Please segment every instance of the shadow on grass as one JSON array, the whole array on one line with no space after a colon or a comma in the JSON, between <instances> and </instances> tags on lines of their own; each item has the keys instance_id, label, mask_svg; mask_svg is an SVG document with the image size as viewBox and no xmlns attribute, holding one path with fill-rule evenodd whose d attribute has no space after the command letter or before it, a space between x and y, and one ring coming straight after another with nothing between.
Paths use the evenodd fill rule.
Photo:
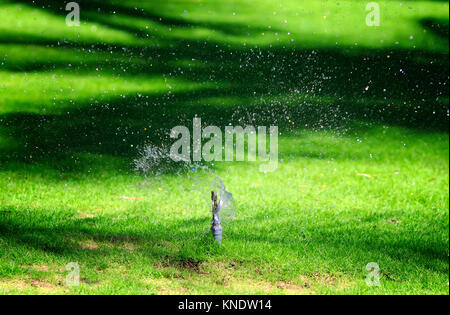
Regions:
<instances>
[{"instance_id":1,"label":"shadow on grass","mask_svg":"<svg viewBox=\"0 0 450 315\"><path fill-rule=\"evenodd\" d=\"M68 67L72 60L33 60L24 58L19 62L3 64L3 68L18 72L29 71L35 72L62 71L73 74L85 74L90 69L101 68L103 74L114 77L123 67L128 71L120 77L131 79L134 75L180 79L208 87L189 92L163 92L139 96L115 96L108 100L100 100L94 95L89 103L61 106L57 110L67 110L66 114L46 114L10 113L0 114L0 132L14 141L14 147L2 147L0 169L18 169L18 163L41 165L67 172L84 168L75 167L77 155L86 153L124 158L127 164L136 156L136 148L147 143L158 145L167 142L170 129L178 125L191 126L193 117L201 117L204 123L223 127L227 125L277 125L284 134L297 130L328 130L340 135L349 131L381 125L399 126L418 130L448 132L448 56L444 54L394 50L387 51L375 50L330 49L312 50L293 48L245 48L237 50L213 42L191 42L188 50L184 40L170 40L165 47L127 47L125 52L121 47L95 46L79 43L50 46L65 52L73 52L78 56L86 56L86 61ZM49 43L34 37L35 46L45 48ZM106 57L93 57L97 53L105 55L112 50L114 55Z\"/></svg>"},{"instance_id":2,"label":"shadow on grass","mask_svg":"<svg viewBox=\"0 0 450 315\"><path fill-rule=\"evenodd\" d=\"M82 9L83 20L103 24L111 28L128 32L137 37L144 38L148 38L147 32L128 25L119 25L109 20L105 17L117 16L144 19L169 27L174 27L187 29L194 28L204 28L220 32L229 35L241 35L246 34L249 30L253 32L260 33L266 31L266 28L259 28L251 27L246 24L241 24L235 23L231 24L208 22L189 21L178 18L168 17L161 9L158 3L152 2L145 4L145 9L129 6L125 6L118 3L113 3L101 0L79 0L78 3ZM66 17L68 12L64 9L67 3L72 1L38 0L17 0L14 2L19 2L44 9L61 16ZM272 28L273 33L280 30Z\"/></svg>"},{"instance_id":3,"label":"shadow on grass","mask_svg":"<svg viewBox=\"0 0 450 315\"><path fill-rule=\"evenodd\" d=\"M296 253L316 257L320 265L326 266L337 260L350 262L350 266L357 266L368 262L372 259L391 260L405 266L425 268L433 272L444 273L448 272L448 243L438 237L428 237L428 232L422 237L417 237L416 233L406 232L399 234L400 227L369 229L365 226L357 227L346 225L340 225L338 220L333 225L328 222L318 227L301 227L293 222L289 224L276 220L267 222L264 218L253 218L252 230L248 230L248 222L238 221L231 231L227 231L227 244L221 250L216 247L209 232L201 236L192 230L192 226L199 226L209 223L202 219L182 219L166 223L154 218L130 218L125 221L117 221L106 217L88 218L79 218L70 215L29 213L22 211L14 212L0 211L0 241L6 245L0 252L5 260L10 260L24 250L38 264L41 256L48 261L48 255L69 261L77 261L86 265L101 265L105 260L109 264L126 256L129 263L142 263L142 258L148 263L164 262L164 267L172 267L197 272L199 264L217 255L224 255L231 261L245 256L245 261L274 260L258 251L267 250L267 246L289 252L291 256ZM30 263L29 258L16 258L20 264ZM233 254L234 246L238 246L241 250L237 256ZM235 244L253 244L249 249ZM269 230L277 230L276 234L267 232ZM393 271L400 276L400 270ZM300 237L306 232L304 240Z\"/></svg>"},{"instance_id":4,"label":"shadow on grass","mask_svg":"<svg viewBox=\"0 0 450 315\"><path fill-rule=\"evenodd\" d=\"M31 214L14 212L7 210L0 210L0 242L5 244L0 251L2 259L8 260L17 255L18 251L26 251L33 256L34 263L39 263L39 257L46 257L51 256L94 266L101 265L105 260L109 265L125 255L129 257L128 261L138 260L144 258L146 262L154 263L163 261L166 267L171 267L191 269L193 263L200 262L215 250L214 242L206 237L199 238L198 234L187 231L183 232L183 225L187 222L181 221L164 224L153 218L128 218L126 221L102 217L90 218L81 218L67 214L62 217L56 213L52 215L35 213ZM190 220L189 224L204 224L205 220ZM20 264L26 264L31 262L19 259ZM51 221L52 228L48 225Z\"/></svg>"},{"instance_id":5,"label":"shadow on grass","mask_svg":"<svg viewBox=\"0 0 450 315\"><path fill-rule=\"evenodd\" d=\"M226 100L228 91L206 91L182 93L170 96L150 96L144 101L140 98L130 98L126 101L118 100L102 106L86 106L61 115L43 115L19 113L0 115L0 129L14 141L14 146L2 148L0 169L17 168L19 163L47 166L63 172L80 171L88 166L79 164L80 154L90 154L123 158L125 163L131 163L132 159L137 157L137 150L145 144L164 145L174 142L169 137L171 127L182 125L192 128L192 118L196 116L201 117L204 125L217 125L223 128L227 125L277 125L284 134L298 129L331 131L336 135L344 136L350 132L355 133L381 124L392 125L403 125L431 130L447 128L445 107L426 107L417 112L407 106L399 104L388 107L384 104L365 103L356 104L350 100L319 104L302 99L290 99L291 105L283 105L276 103L264 105L224 106L213 104L207 105L209 94ZM434 117L444 117L442 122L437 121ZM290 125L289 121L295 122L295 126ZM198 104L205 100L205 104ZM96 167L90 163L89 167Z\"/></svg>"},{"instance_id":6,"label":"shadow on grass","mask_svg":"<svg viewBox=\"0 0 450 315\"><path fill-rule=\"evenodd\" d=\"M449 21L444 19L440 20L436 19L426 19L421 21L422 26L427 29L429 30L438 36L442 38L447 39L449 38Z\"/></svg>"},{"instance_id":7,"label":"shadow on grass","mask_svg":"<svg viewBox=\"0 0 450 315\"><path fill-rule=\"evenodd\" d=\"M48 169L66 173L84 172L103 164L102 156L118 157L117 169L127 170L139 147L147 143L158 145L168 142L169 129L180 124L191 127L193 116L201 117L204 123L223 127L227 125L278 125L283 133L301 130L327 130L343 135L351 131L356 132L379 125L399 126L415 130L448 132L448 55L416 51L332 49L308 50L297 48L251 48L233 49L212 39L206 43L201 41L166 39L154 35L156 39L165 41L166 47L123 47L99 44L93 46L85 43L55 43L38 37L2 38L4 45L22 44L53 48L88 56L85 50L102 53L114 51L114 57L87 59L83 64L67 68L71 60L46 61L24 60L17 63L5 63L1 70L43 72L58 70L81 74L100 66L107 75L115 75L131 55L141 62L127 61L125 78L141 75L152 77L157 75L216 85L191 92L150 94L139 97L130 95L125 99L118 96L99 104L94 101L68 108L68 114L33 114L21 112L0 114L0 133L11 138L14 145L0 147L0 170L19 171L32 165L44 177ZM131 243L149 257L168 261L171 266L183 266L183 261L201 261L210 251L210 239L191 240L195 235L180 228L203 223L198 221L187 220L163 224L156 220L115 223L106 218L82 219L60 218L0 212L0 237L8 246L66 257L70 261L82 258L95 264L100 254L107 259L126 249L116 248L115 244ZM316 246L332 251L339 249L356 252L367 258L367 253L384 253L405 264L411 262L437 272L448 273L448 269L434 267L429 261L448 262L448 244L439 240L423 240L411 234L400 236L393 232L373 231L369 238L354 239L367 231L342 227L339 235L321 231L313 231L315 238L308 252L312 255ZM103 1L86 1L81 5L94 12L99 7L108 12L115 11L123 15L141 17L168 25L204 27L233 35L248 31L248 27L219 24L189 23L181 20L159 17L156 13L113 6ZM300 244L292 236L297 230L288 231L277 237L264 235L264 231L256 229L254 234L229 234L230 240L236 242L267 242L275 246L279 244L294 251ZM108 26L142 37L144 33L135 27L108 23ZM422 22L441 37L449 34L435 20ZM63 3L46 0L58 14L63 14ZM101 244L99 248L81 248L86 240ZM82 154L97 155L99 159L79 160ZM107 23L91 14L91 21ZM142 229L134 227L134 223L143 224ZM16 253L3 248L10 256ZM19 1L30 4L34 1Z\"/></svg>"},{"instance_id":8,"label":"shadow on grass","mask_svg":"<svg viewBox=\"0 0 450 315\"><path fill-rule=\"evenodd\" d=\"M36 37L19 39L3 38L5 44L25 43L69 51L89 57L80 65L67 66L72 60L42 61L25 60L3 65L3 70L40 72L59 70L82 75L89 69L101 68L103 74L113 76L124 66L127 70L125 78L135 75L162 76L173 79L188 79L191 83L212 84L217 88L205 88L194 92L144 95L143 99L130 96L126 100L118 96L102 103L97 100L72 108L67 106L68 115L42 115L21 113L0 114L0 127L4 135L14 139L16 146L3 148L0 158L0 169L17 168L18 163L43 165L67 172L82 169L75 167L77 155L87 153L125 158L127 164L136 155L136 148L147 143L159 145L166 141L170 128L179 125L191 126L193 117L200 116L204 122L222 127L226 125L262 125L275 124L285 133L297 129L330 130L343 135L351 129L383 125L400 126L413 129L448 132L448 55L416 51L331 49L309 50L294 48L244 48L237 50L212 40L207 42L166 38L151 36L166 43L166 47L113 47L99 43L95 45L61 42L57 44ZM102 1L87 1L80 4L90 12L89 18L102 24L101 14L114 12L130 17L141 17L160 23L185 27L198 26L234 33L246 31L241 26L189 23L179 19L167 18L148 11L115 5ZM43 1L44 8L58 14L66 14L63 3L56 1ZM138 37L144 35L131 25L109 25ZM91 58L94 52L106 53L114 50L114 57ZM20 2L36 5L40 3L26 0ZM423 21L428 25L435 22Z\"/></svg>"}]
</instances>

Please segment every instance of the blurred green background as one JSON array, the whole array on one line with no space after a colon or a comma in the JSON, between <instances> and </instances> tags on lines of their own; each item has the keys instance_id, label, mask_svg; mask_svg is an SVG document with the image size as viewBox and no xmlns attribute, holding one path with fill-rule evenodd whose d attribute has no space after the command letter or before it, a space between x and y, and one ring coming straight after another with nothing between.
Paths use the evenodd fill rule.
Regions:
<instances>
[{"instance_id":1,"label":"blurred green background","mask_svg":"<svg viewBox=\"0 0 450 315\"><path fill-rule=\"evenodd\" d=\"M245 1L241 0L81 1L81 26L67 27L65 1L0 1L0 293L245 293L315 294L320 293L383 294L448 293L449 209L448 184L449 158L448 51L449 5L447 1L377 1L381 10L380 26L366 26L366 1ZM133 162L146 145L168 145L170 128L179 125L191 126L194 116L201 117L205 125L276 125L280 127L279 169L273 173L259 173L258 163L242 162L210 164L213 174L198 170L185 173L176 168L157 176L143 176L134 170ZM237 200L238 214L229 229L226 225L224 246L217 248L203 231L209 224L208 205L199 193L180 189L192 185L193 177L205 179L220 174ZM82 286L73 288L65 286L65 264L77 261L81 266ZM368 262L376 262L381 268L381 287L370 287L365 283Z\"/></svg>"}]
</instances>

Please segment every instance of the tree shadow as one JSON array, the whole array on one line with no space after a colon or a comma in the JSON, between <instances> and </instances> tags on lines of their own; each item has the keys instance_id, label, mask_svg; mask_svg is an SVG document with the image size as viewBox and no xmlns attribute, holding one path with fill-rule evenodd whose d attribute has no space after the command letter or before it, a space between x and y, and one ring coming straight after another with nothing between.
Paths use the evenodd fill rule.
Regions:
<instances>
[{"instance_id":1,"label":"tree shadow","mask_svg":"<svg viewBox=\"0 0 450 315\"><path fill-rule=\"evenodd\" d=\"M167 143L170 129L181 124L191 128L193 116L201 117L204 123L223 127L227 125L277 125L284 134L301 130L329 130L341 134L381 125L397 126L417 130L447 132L449 127L448 102L448 54L404 50L354 49L325 49L315 50L292 47L233 48L211 39L207 41L191 40L187 49L186 40L153 36L167 45L159 46L133 46L113 47L107 44L74 43L63 41L56 43L38 37L26 38L2 38L5 44L28 44L63 52L68 55L57 60L45 60L45 55L35 59L24 58L16 62L5 62L2 68L10 71L43 72L62 71L75 74L89 73L89 69L101 68L103 75L113 77L124 67L127 71L123 78L131 78L136 75L184 80L206 86L190 92L163 92L139 96L127 95L126 99L117 95L108 100L99 100L94 94L91 101L80 104L75 108L70 104L60 106L60 110L67 109L67 114L42 114L12 113L0 114L0 131L15 142L15 146L1 148L0 168L5 169L34 164L67 172L83 170L73 157L85 153L123 158L128 164L136 154L136 148L147 143L158 145ZM146 10L128 8L103 1L85 1L80 4L92 13L89 17L114 12L130 17L140 17L171 25L186 27L197 26L224 30L231 25L192 25L180 19L168 19ZM56 1L39 1L22 0L23 3L39 6L58 14L66 14L64 3ZM116 28L137 36L138 28L116 24ZM84 61L76 64L70 59L70 52Z\"/></svg>"},{"instance_id":2,"label":"tree shadow","mask_svg":"<svg viewBox=\"0 0 450 315\"><path fill-rule=\"evenodd\" d=\"M43 176L50 176L48 170L69 174L86 172L104 165L106 156L117 158L125 173L139 150L145 144L163 145L169 141L169 130L181 124L191 129L193 117L201 117L205 125L215 125L222 128L228 125L278 125L284 135L306 130L316 131L327 130L342 135L361 132L378 125L398 126L414 130L448 133L449 124L448 105L448 54L400 50L358 49L319 49L251 47L236 49L212 39L206 42L186 39L167 39L153 35L157 39L165 42L165 46L122 46L61 41L57 43L38 37L4 38L0 41L6 45L29 45L77 54L86 58L81 65L68 66L72 59L46 60L25 59L16 63L5 63L1 69L13 72L38 72L65 71L69 73L81 74L99 66L105 75L115 76L122 65L127 67L126 79L140 74L147 77L162 76L203 84L203 88L188 92L162 92L152 94L117 96L103 102L85 102L74 107L68 105L69 113L36 114L21 112L0 114L0 133L12 139L13 145L0 147L0 170L31 172L30 166L37 166L34 170ZM157 220L145 220L147 233L136 229L121 231L105 218L54 222L56 218L44 217L33 219L13 216L9 219L0 214L0 237L12 246L18 246L62 256L77 257L84 251L78 244L89 239L103 244L127 242L150 245L144 252L155 259L168 259L170 266L179 266L185 257L183 253L167 250L166 242L177 242L181 245L194 237L192 233L183 231L178 227L199 224L194 220L181 220L177 223L163 225ZM377 231L372 234L370 244L364 240L355 240L353 235L364 234L362 230L345 230L344 224L340 235L315 230L321 239L314 244L330 248L344 248L358 252L385 252L405 264L411 259L415 264L429 268L427 260L448 261L448 247L437 239L432 243L408 236L398 239ZM140 37L146 36L145 32L131 26L109 23L102 18L95 19L93 12L100 10L110 13L114 11L125 16L140 17L159 23L187 28L203 27L235 36L249 31L247 26L215 23L197 23L160 17L157 13L114 6L104 1L82 1L81 5L91 11L91 20ZM256 230L253 235L229 234L232 241L269 243L295 246L297 241L290 232L278 237L266 237L263 230ZM421 22L442 37L448 36L448 29L439 22L427 20ZM66 14L63 2L44 1L44 8L58 14ZM113 57L100 56L87 58L89 49L98 54L114 51ZM97 155L99 159L79 160L82 154ZM340 159L331 152L324 152L324 157ZM19 2L36 5L42 2L24 0ZM102 256L114 255L106 250L99 249ZM297 156L308 156L308 152L297 150ZM91 256L96 259L99 251L92 251ZM257 27L250 32L261 31Z\"/></svg>"},{"instance_id":3,"label":"tree shadow","mask_svg":"<svg viewBox=\"0 0 450 315\"><path fill-rule=\"evenodd\" d=\"M0 115L0 126L6 135L14 140L14 146L1 148L0 169L17 169L19 163L45 166L66 173L83 171L87 167L91 168L93 161L86 165L77 160L80 154L92 154L100 156L111 156L125 159L124 170L128 168L125 164L130 163L137 155L138 149L146 144L161 146L174 142L169 138L171 127L182 125L192 130L192 120L195 116L202 118L203 126L214 125L224 128L228 125L277 125L282 132L287 134L301 130L327 130L343 136L351 132L357 133L379 125L397 125L428 130L444 130L448 128L445 107L425 107L419 111L403 104L393 104L388 107L383 103L371 103L355 104L351 98L347 100L342 97L326 103L313 100L294 99L293 105L282 105L277 102L272 104L236 105L207 104L210 97L226 100L229 95L248 95L248 87L245 89L205 89L200 91L177 93L170 95L152 95L114 99L105 104L92 106L87 104L64 114L36 115L38 114L16 113ZM441 123L434 117L445 117Z\"/></svg>"},{"instance_id":4,"label":"tree shadow","mask_svg":"<svg viewBox=\"0 0 450 315\"><path fill-rule=\"evenodd\" d=\"M152 6L148 6L144 9L128 7L117 3L112 4L106 1L96 0L79 0L77 2L82 10L83 19L88 22L92 22L99 23L114 29L128 32L139 38L148 38L148 32L129 25L119 24L113 22L108 18L115 15L118 16L127 17L131 19L136 18L145 19L167 27L174 27L187 29L198 28L204 28L234 36L243 35L247 35L249 29L253 33L260 33L268 30L264 28L251 27L245 24L234 23L230 24L207 22L188 21L181 18L176 18L170 17L163 13L156 3L152 3ZM15 0L15 2L20 2L32 6L36 6L49 11L57 15L67 16L67 12L65 9L66 4L72 1L40 0ZM270 31L276 32L281 30L274 28Z\"/></svg>"},{"instance_id":5,"label":"tree shadow","mask_svg":"<svg viewBox=\"0 0 450 315\"><path fill-rule=\"evenodd\" d=\"M419 22L421 23L421 24L424 28L429 30L438 36L444 39L448 40L449 36L449 22L448 20L430 19L425 19Z\"/></svg>"},{"instance_id":6,"label":"tree shadow","mask_svg":"<svg viewBox=\"0 0 450 315\"><path fill-rule=\"evenodd\" d=\"M172 267L184 269L191 269L191 263L200 261L213 247L213 240L206 238L201 238L191 231L184 231L183 227L206 222L205 220L193 219L175 221L163 224L158 220L145 220L144 227L142 218L127 218L127 223L134 228L124 230L121 222L113 219L104 217L82 218L65 213L64 218L59 214L47 215L52 212L47 210L45 214L36 211L31 215L25 210L11 212L7 210L0 209L0 241L7 246L22 250L26 250L34 255L35 263L39 263L40 254L44 254L46 263L49 256L63 258L68 261L76 261L82 264L92 264L97 267L104 260L111 262L120 255L125 255L139 257L145 257L149 264L154 264L158 261L165 261L165 267ZM196 248L204 252L197 255L191 251ZM52 222L52 229L48 228L48 222ZM2 255L4 259L11 258L7 255Z\"/></svg>"},{"instance_id":7,"label":"tree shadow","mask_svg":"<svg viewBox=\"0 0 450 315\"><path fill-rule=\"evenodd\" d=\"M239 229L235 227L227 232L227 239L238 242L246 243L259 242L269 242L273 244L278 244L282 247L290 246L294 248L301 248L308 251L308 255L321 255L317 253L309 253L309 251L315 251L319 248L324 248L326 253L349 253L348 257L354 265L361 264L362 257L367 257L368 261L376 257L387 256L403 264L416 266L440 273L448 273L448 245L444 239L436 237L427 237L432 233L423 231L422 237L418 237L416 233L409 232L402 233L398 232L399 227L391 226L385 227L389 223L377 221L370 227L361 223L359 227L351 227L347 224L339 224L340 219L336 217L336 223L319 224L318 226L310 226L306 223L298 223L305 218L297 218L286 222L282 217L278 221L275 216L270 222L270 228L267 227L265 215L260 215L251 218L252 225L251 229L246 228L247 224L243 224ZM445 224L436 223L436 229L441 232L446 230ZM352 209L352 213L364 213L364 209ZM372 218L363 216L361 220L370 222ZM276 234L267 231L276 231ZM327 258L321 256L322 260Z\"/></svg>"},{"instance_id":8,"label":"tree shadow","mask_svg":"<svg viewBox=\"0 0 450 315\"><path fill-rule=\"evenodd\" d=\"M11 212L0 211L0 239L5 245L35 253L44 253L48 260L48 255L87 264L97 264L101 261L112 259L120 253L138 257L147 257L150 264L164 260L164 267L172 267L197 272L196 267L202 261L214 254L214 243L209 233L200 235L190 227L208 224L208 220L194 218L183 218L163 223L159 220L144 220L140 217L127 217L127 227L124 231L123 224L108 217L80 218L66 213L63 218L60 213L51 215L51 211L31 213L23 210ZM314 226L298 225L295 220L289 223L273 218L269 229L277 229L277 234L269 233L265 217L252 217L252 228L248 230L248 220L239 220L233 224L233 228L227 228L224 235L227 242L245 244L262 243L294 252L304 250L312 257L320 257L320 262L325 265L335 260L336 252L351 253L346 259L356 266L362 263L360 259L389 258L403 264L426 269L433 272L444 273L448 271L448 245L438 238L418 238L415 233L399 234L395 227L391 229L381 228L372 228L369 232L365 226L357 228L338 223ZM249 259L255 259L254 252L249 255ZM231 252L229 260L237 259ZM331 255L320 254L321 250ZM52 229L48 228L51 221Z\"/></svg>"}]
</instances>

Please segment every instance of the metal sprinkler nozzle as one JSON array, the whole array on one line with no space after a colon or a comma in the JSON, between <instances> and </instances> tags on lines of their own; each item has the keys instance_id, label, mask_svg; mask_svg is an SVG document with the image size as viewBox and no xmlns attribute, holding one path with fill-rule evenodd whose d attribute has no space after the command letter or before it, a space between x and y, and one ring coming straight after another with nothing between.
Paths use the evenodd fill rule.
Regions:
<instances>
[{"instance_id":1,"label":"metal sprinkler nozzle","mask_svg":"<svg viewBox=\"0 0 450 315\"><path fill-rule=\"evenodd\" d=\"M211 192L212 206L212 210L213 216L211 224L211 230L215 241L219 243L219 245L221 245L222 239L222 232L223 228L222 228L220 219L219 214L220 209L218 204L217 201L217 194L216 190Z\"/></svg>"}]
</instances>

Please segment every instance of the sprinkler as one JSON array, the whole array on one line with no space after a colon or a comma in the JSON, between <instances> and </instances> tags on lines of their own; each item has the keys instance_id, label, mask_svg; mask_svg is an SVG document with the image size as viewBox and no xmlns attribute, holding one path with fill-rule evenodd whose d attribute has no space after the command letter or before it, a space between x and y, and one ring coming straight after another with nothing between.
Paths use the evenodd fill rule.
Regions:
<instances>
[{"instance_id":1,"label":"sprinkler","mask_svg":"<svg viewBox=\"0 0 450 315\"><path fill-rule=\"evenodd\" d=\"M222 233L223 227L222 229L219 213L221 207L220 206L217 202L217 194L216 190L211 192L212 206L212 212L213 216L211 224L211 230L215 241L219 243L219 245L221 245L222 239Z\"/></svg>"}]
</instances>

